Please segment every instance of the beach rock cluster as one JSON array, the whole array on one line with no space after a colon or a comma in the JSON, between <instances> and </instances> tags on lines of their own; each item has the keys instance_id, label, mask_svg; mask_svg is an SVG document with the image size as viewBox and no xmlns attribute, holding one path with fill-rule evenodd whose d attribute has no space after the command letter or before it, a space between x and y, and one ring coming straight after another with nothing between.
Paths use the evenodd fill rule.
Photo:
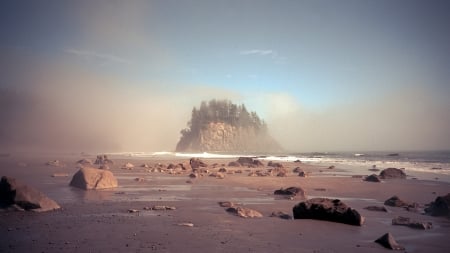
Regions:
<instances>
[{"instance_id":1,"label":"beach rock cluster","mask_svg":"<svg viewBox=\"0 0 450 253\"><path fill-rule=\"evenodd\" d=\"M47 197L43 193L36 189L28 185L22 183L14 178L3 176L0 182L0 207L18 210L25 210L29 211L42 212L54 210L61 208L55 201Z\"/></svg>"},{"instance_id":2,"label":"beach rock cluster","mask_svg":"<svg viewBox=\"0 0 450 253\"><path fill-rule=\"evenodd\" d=\"M97 189L103 189L114 188L118 186L118 182L111 171L99 169L91 168L81 168L73 177L70 183L70 187L71 186L86 190Z\"/></svg>"},{"instance_id":3,"label":"beach rock cluster","mask_svg":"<svg viewBox=\"0 0 450 253\"><path fill-rule=\"evenodd\" d=\"M294 219L312 219L323 220L347 224L352 225L361 226L364 222L364 217L359 214L356 210L349 207L338 199L318 198L314 198L301 202L293 207L293 213Z\"/></svg>"}]
</instances>

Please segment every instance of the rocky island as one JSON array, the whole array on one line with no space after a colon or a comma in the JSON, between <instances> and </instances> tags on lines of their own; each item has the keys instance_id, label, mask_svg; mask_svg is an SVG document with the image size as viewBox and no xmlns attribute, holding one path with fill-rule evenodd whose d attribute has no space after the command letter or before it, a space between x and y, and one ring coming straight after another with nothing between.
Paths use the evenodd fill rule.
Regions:
<instances>
[{"instance_id":1,"label":"rocky island","mask_svg":"<svg viewBox=\"0 0 450 253\"><path fill-rule=\"evenodd\" d=\"M267 124L254 112L249 112L244 104L239 105L235 104L228 100L215 100L203 101L199 109L193 107L191 120L187 124L187 128L181 131L181 137L176 148L176 152L184 152L188 151L193 152L211 152L215 151L226 152L257 152L280 151L282 147L269 135Z\"/></svg>"}]
</instances>

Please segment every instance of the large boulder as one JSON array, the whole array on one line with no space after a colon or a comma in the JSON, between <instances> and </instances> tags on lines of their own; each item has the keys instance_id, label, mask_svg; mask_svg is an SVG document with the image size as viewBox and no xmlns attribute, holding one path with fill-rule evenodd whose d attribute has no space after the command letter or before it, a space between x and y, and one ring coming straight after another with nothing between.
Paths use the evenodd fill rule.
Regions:
<instances>
[{"instance_id":1,"label":"large boulder","mask_svg":"<svg viewBox=\"0 0 450 253\"><path fill-rule=\"evenodd\" d=\"M389 168L382 170L380 173L380 178L383 179L405 179L406 177L406 175L404 171L400 169L394 168Z\"/></svg>"},{"instance_id":2,"label":"large boulder","mask_svg":"<svg viewBox=\"0 0 450 253\"><path fill-rule=\"evenodd\" d=\"M92 168L81 168L73 177L70 183L70 187L71 186L87 190L94 189L101 189L114 188L118 186L118 182L111 171L107 170L98 169Z\"/></svg>"},{"instance_id":3,"label":"large boulder","mask_svg":"<svg viewBox=\"0 0 450 253\"><path fill-rule=\"evenodd\" d=\"M364 217L359 214L356 210L349 207L338 199L318 198L315 198L302 202L293 207L293 213L294 219L312 219L323 220L342 223L346 224L353 225L361 226L364 221Z\"/></svg>"},{"instance_id":4,"label":"large boulder","mask_svg":"<svg viewBox=\"0 0 450 253\"><path fill-rule=\"evenodd\" d=\"M450 193L448 193L448 194L444 196L440 196L435 199L435 201L430 203L429 207L425 209L425 212L433 216L446 216L450 218Z\"/></svg>"},{"instance_id":5,"label":"large boulder","mask_svg":"<svg viewBox=\"0 0 450 253\"><path fill-rule=\"evenodd\" d=\"M59 209L60 207L57 203L46 196L41 192L34 188L20 182L13 178L9 177L3 176L0 182L0 207L5 208L13 207L17 207L20 209L41 212Z\"/></svg>"}]
</instances>

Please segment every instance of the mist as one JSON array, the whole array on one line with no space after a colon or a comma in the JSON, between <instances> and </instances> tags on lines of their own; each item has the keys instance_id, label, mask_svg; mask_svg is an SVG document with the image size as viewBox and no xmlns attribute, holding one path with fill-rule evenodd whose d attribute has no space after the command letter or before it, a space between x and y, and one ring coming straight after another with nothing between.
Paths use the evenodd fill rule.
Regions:
<instances>
[{"instance_id":1,"label":"mist","mask_svg":"<svg viewBox=\"0 0 450 253\"><path fill-rule=\"evenodd\" d=\"M48 62L42 61L38 64L29 64L30 59L26 58L27 64L19 63L17 68L4 73L4 80L9 80L9 85L0 89L0 115L4 123L0 126L0 151L5 152L19 151L66 152L110 152L133 151L173 151L181 135L180 132L186 125L191 115L192 108L204 100L225 95L229 98L236 96L231 92L200 85L185 86L171 83L152 83L126 80L113 75L94 73L88 70L59 62Z\"/></svg>"},{"instance_id":2,"label":"mist","mask_svg":"<svg viewBox=\"0 0 450 253\"><path fill-rule=\"evenodd\" d=\"M283 146L286 150L294 152L355 151L383 151L446 150L450 149L450 101L442 100L425 89L417 88L406 90L395 90L382 96L368 98L363 96L357 101L334 104L320 108L313 108L305 106L297 102L287 94L271 94L264 100L271 101L267 107L267 120L272 134Z\"/></svg>"}]
</instances>

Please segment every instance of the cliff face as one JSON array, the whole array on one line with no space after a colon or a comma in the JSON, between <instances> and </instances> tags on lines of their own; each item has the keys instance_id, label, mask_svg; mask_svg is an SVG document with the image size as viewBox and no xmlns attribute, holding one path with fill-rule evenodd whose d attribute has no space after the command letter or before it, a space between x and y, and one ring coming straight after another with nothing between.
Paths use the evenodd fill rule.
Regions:
<instances>
[{"instance_id":1,"label":"cliff face","mask_svg":"<svg viewBox=\"0 0 450 253\"><path fill-rule=\"evenodd\" d=\"M267 126L254 112L250 113L247 112L245 106L237 106L228 101L216 101L214 100L207 105L204 101L199 110L193 108L192 118L188 125L190 127L181 131L182 135L175 150L181 152L191 151L196 152L215 151L230 152L257 152L280 151L281 149L277 142L272 139L268 133Z\"/></svg>"}]
</instances>

